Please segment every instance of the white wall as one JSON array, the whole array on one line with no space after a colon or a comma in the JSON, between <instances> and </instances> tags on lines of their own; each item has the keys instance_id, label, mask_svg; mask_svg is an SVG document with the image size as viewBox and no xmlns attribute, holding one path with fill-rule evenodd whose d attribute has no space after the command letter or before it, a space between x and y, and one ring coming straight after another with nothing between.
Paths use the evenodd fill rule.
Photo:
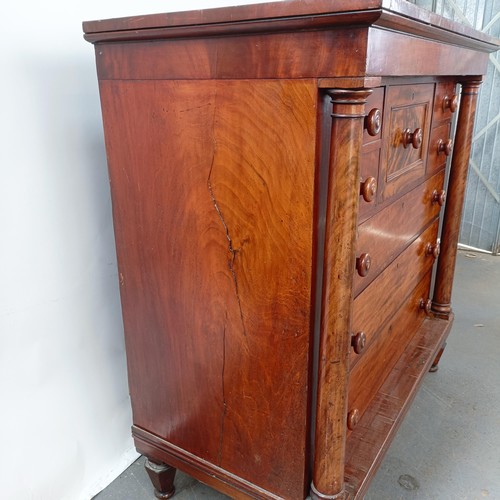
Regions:
<instances>
[{"instance_id":1,"label":"white wall","mask_svg":"<svg viewBox=\"0 0 500 500\"><path fill-rule=\"evenodd\" d=\"M93 50L82 38L81 20L180 10L233 3L226 0L142 1L118 0L69 2L61 0L8 2L2 6L0 102L0 239L0 433L2 450L0 461L0 499L87 500L121 472L136 456L130 436L131 416L129 406L123 338L109 192Z\"/></svg>"}]
</instances>

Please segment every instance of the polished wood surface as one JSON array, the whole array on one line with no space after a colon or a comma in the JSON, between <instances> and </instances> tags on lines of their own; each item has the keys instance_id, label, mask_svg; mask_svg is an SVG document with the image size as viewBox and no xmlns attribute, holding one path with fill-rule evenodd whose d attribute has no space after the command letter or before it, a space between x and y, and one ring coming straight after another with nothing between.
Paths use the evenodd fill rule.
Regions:
<instances>
[{"instance_id":1,"label":"polished wood surface","mask_svg":"<svg viewBox=\"0 0 500 500\"><path fill-rule=\"evenodd\" d=\"M156 463L150 460L146 460L145 465L145 469L153 485L156 498L161 499L167 499L172 497L175 493L174 479L176 473L176 469L165 464L160 463Z\"/></svg>"},{"instance_id":2,"label":"polished wood surface","mask_svg":"<svg viewBox=\"0 0 500 500\"><path fill-rule=\"evenodd\" d=\"M371 27L368 34L368 50L366 74L372 76L382 75L387 76L415 76L429 74L446 76L458 72L462 72L466 74L485 74L488 60L486 54L479 55L477 51L452 45L438 43L434 41L421 38L409 37L404 34L377 28ZM383 45L391 54L390 58L386 57L386 53L378 50ZM433 54L432 58L426 57L429 52Z\"/></svg>"},{"instance_id":3,"label":"polished wood surface","mask_svg":"<svg viewBox=\"0 0 500 500\"><path fill-rule=\"evenodd\" d=\"M303 495L308 419L309 336L312 277L313 199L316 98L314 84L303 80L263 82L206 82L200 97L198 85L172 82L100 82L110 171L134 424L148 430L220 467L244 478L258 472L261 486L289 499ZM237 110L242 104L247 109L245 121L239 120ZM284 278L268 282L267 277L275 274ZM166 414L179 417L165 419Z\"/></svg>"},{"instance_id":4,"label":"polished wood surface","mask_svg":"<svg viewBox=\"0 0 500 500\"><path fill-rule=\"evenodd\" d=\"M429 145L427 164L427 174L431 174L444 168L447 162L447 158L452 152L453 141L450 136L451 134L451 123L448 121L432 129Z\"/></svg>"},{"instance_id":5,"label":"polished wood surface","mask_svg":"<svg viewBox=\"0 0 500 500\"><path fill-rule=\"evenodd\" d=\"M182 470L191 476L218 490L231 498L240 499L261 498L279 500L281 497L260 487L257 481L250 482L240 477L210 463L201 458L173 445L167 441L146 430L133 426L132 433L138 452L158 462L168 462L171 466Z\"/></svg>"},{"instance_id":6,"label":"polished wood surface","mask_svg":"<svg viewBox=\"0 0 500 500\"><path fill-rule=\"evenodd\" d=\"M377 203L379 187L378 183L379 173L379 167L381 151L381 139L363 147L360 160L360 198L359 205L358 222L365 220L377 212Z\"/></svg>"},{"instance_id":7,"label":"polished wood surface","mask_svg":"<svg viewBox=\"0 0 500 500\"><path fill-rule=\"evenodd\" d=\"M433 117L433 125L445 120L446 121L450 120L457 109L458 105L458 97L456 89L456 84L453 82L439 82L436 86L434 102Z\"/></svg>"},{"instance_id":8,"label":"polished wood surface","mask_svg":"<svg viewBox=\"0 0 500 500\"><path fill-rule=\"evenodd\" d=\"M405 190L408 185L422 177L425 172L425 161L427 150L431 119L432 101L435 86L431 84L422 84L418 85L410 85L392 86L388 88L384 117L385 126L383 135L385 151L383 154L385 167L382 171L379 180L379 197L385 199Z\"/></svg>"},{"instance_id":9,"label":"polished wood surface","mask_svg":"<svg viewBox=\"0 0 500 500\"><path fill-rule=\"evenodd\" d=\"M222 8L148 15L84 22L83 27L86 40L93 42L110 41L120 39L126 40L174 36L182 37L193 36L229 35L251 31L275 31L290 26L295 30L326 28L342 23L346 24L375 23L385 28L425 37L444 42L465 45L484 50L494 50L498 42L492 37L456 22L449 20L402 0L317 0L305 2L301 0L290 0L286 2L277 2ZM283 19L287 23L279 23Z\"/></svg>"},{"instance_id":10,"label":"polished wood surface","mask_svg":"<svg viewBox=\"0 0 500 500\"><path fill-rule=\"evenodd\" d=\"M103 45L96 45L96 56L99 79L106 79L223 79L256 78L260 79L273 78L302 78L322 76L353 76L363 73L365 68L364 47L367 37L366 30L359 28L341 29L336 30L303 32L300 37L293 33L277 33L273 36L259 34L227 38L213 37L205 39L194 38L189 40L179 39L151 41L146 44L138 42L115 43ZM344 51L350 57L342 58L332 58L332 53L338 50ZM278 58L274 54L284 54Z\"/></svg>"},{"instance_id":11,"label":"polished wood surface","mask_svg":"<svg viewBox=\"0 0 500 500\"><path fill-rule=\"evenodd\" d=\"M452 314L448 321L437 319L426 318L414 336L405 349L392 371L374 397L370 406L361 419L355 429L348 437L346 447L346 459L345 470L348 499L359 500L363 498L370 480L376 472L380 461L376 458L385 452L390 444L413 400L425 374L429 369L440 347L447 338L453 322Z\"/></svg>"},{"instance_id":12,"label":"polished wood surface","mask_svg":"<svg viewBox=\"0 0 500 500\"><path fill-rule=\"evenodd\" d=\"M369 219L358 226L358 236L356 246L357 254L367 253L372 256L370 272L364 277L354 275L354 297L360 293L437 217L440 211L440 207L437 203L433 203L434 192L441 190L444 182L444 172L434 176L426 182L416 187L411 191L403 196Z\"/></svg>"},{"instance_id":13,"label":"polished wood surface","mask_svg":"<svg viewBox=\"0 0 500 500\"><path fill-rule=\"evenodd\" d=\"M426 249L428 242L436 242L438 229L438 220L430 226L396 259L361 293L355 299L353 305L353 320L352 331L365 331L367 349L381 328L398 310L405 299L434 265L434 259L427 255ZM351 351L351 368L359 361L360 357L356 356ZM390 290L389 294L380 292L384 290ZM411 268L412 272L400 272Z\"/></svg>"},{"instance_id":14,"label":"polished wood surface","mask_svg":"<svg viewBox=\"0 0 500 500\"><path fill-rule=\"evenodd\" d=\"M441 239L441 253L438 262L433 300L433 311L440 316L447 317L451 312L451 297L462 211L465 193L474 121L479 88L481 81L463 82L460 111L459 112L452 160L448 185L448 194L444 216L444 222Z\"/></svg>"},{"instance_id":15,"label":"polished wood surface","mask_svg":"<svg viewBox=\"0 0 500 500\"><path fill-rule=\"evenodd\" d=\"M356 362L349 375L348 397L348 409L357 408L361 417L362 416L402 353L422 322L426 317L419 307L420 301L423 296L428 297L431 280L431 274L428 272L412 291L410 295L399 294L400 302L394 313L389 316L378 333L372 340L361 357Z\"/></svg>"},{"instance_id":16,"label":"polished wood surface","mask_svg":"<svg viewBox=\"0 0 500 500\"><path fill-rule=\"evenodd\" d=\"M440 18L401 0L292 0L284 2L86 22L85 39L94 42L109 166L133 420L132 433L137 450L146 456L157 497L170 497L176 467L233 498L338 500L362 496L433 359L436 364L452 321L450 301L458 229L472 129L477 84L499 42L485 34ZM446 158L454 144L448 201L444 184ZM464 89L455 138L450 125L458 104L458 82ZM432 303L430 282L437 257L439 262ZM443 222L439 211L446 203Z\"/></svg>"},{"instance_id":17,"label":"polished wood surface","mask_svg":"<svg viewBox=\"0 0 500 500\"><path fill-rule=\"evenodd\" d=\"M329 94L332 99L332 121L330 147L330 163L328 189L328 201L326 209L325 246L323 270L323 287L319 350L319 361L316 411L315 442L311 498L342 494L344 487L343 468L345 448L345 421L346 417L348 358L350 343L352 300L352 284L355 260L355 234L359 197L359 158L361 149L366 100L371 91L330 90Z\"/></svg>"}]
</instances>

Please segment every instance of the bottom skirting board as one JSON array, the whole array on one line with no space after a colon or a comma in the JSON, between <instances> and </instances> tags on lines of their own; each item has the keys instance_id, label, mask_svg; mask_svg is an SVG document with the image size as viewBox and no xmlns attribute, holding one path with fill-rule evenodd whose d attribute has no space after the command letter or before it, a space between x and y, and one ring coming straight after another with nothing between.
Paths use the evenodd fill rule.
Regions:
<instances>
[{"instance_id":1,"label":"bottom skirting board","mask_svg":"<svg viewBox=\"0 0 500 500\"><path fill-rule=\"evenodd\" d=\"M266 499L279 500L279 497L233 474L184 450L149 432L139 427L134 425L132 431L137 450L151 459L165 463L186 473L202 482L235 499Z\"/></svg>"},{"instance_id":2,"label":"bottom skirting board","mask_svg":"<svg viewBox=\"0 0 500 500\"><path fill-rule=\"evenodd\" d=\"M453 320L452 314L449 319L427 318L425 319L375 396L356 427L347 437L345 470L346 494L349 499L359 499L364 495L371 479L377 470L423 380L449 333ZM138 451L153 460L165 463L186 473L206 484L235 499L245 499L249 498L278 500L280 497L184 450L170 443L158 436L138 426L133 426L132 431Z\"/></svg>"}]
</instances>

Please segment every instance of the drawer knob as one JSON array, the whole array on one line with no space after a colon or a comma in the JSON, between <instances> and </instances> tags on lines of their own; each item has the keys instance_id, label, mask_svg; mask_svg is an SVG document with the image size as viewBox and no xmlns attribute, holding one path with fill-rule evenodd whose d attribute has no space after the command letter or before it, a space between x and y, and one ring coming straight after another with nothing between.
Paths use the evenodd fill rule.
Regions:
<instances>
[{"instance_id":1,"label":"drawer knob","mask_svg":"<svg viewBox=\"0 0 500 500\"><path fill-rule=\"evenodd\" d=\"M368 273L371 266L371 258L369 254L367 253L362 253L356 260L356 267L357 271L360 276L365 277Z\"/></svg>"},{"instance_id":2,"label":"drawer knob","mask_svg":"<svg viewBox=\"0 0 500 500\"><path fill-rule=\"evenodd\" d=\"M366 343L366 337L365 333L362 331L352 335L351 340L351 345L353 349L356 354L362 354L360 353L364 350Z\"/></svg>"},{"instance_id":3,"label":"drawer knob","mask_svg":"<svg viewBox=\"0 0 500 500\"><path fill-rule=\"evenodd\" d=\"M451 109L449 110L453 113L457 110L458 106L458 95L454 94L451 96L445 96L443 99L443 111L447 110L445 109Z\"/></svg>"},{"instance_id":4,"label":"drawer knob","mask_svg":"<svg viewBox=\"0 0 500 500\"><path fill-rule=\"evenodd\" d=\"M437 148L438 154L443 153L447 156L451 155L452 150L452 146L453 142L452 139L447 139L449 140L444 141L441 139L438 140Z\"/></svg>"},{"instance_id":5,"label":"drawer knob","mask_svg":"<svg viewBox=\"0 0 500 500\"><path fill-rule=\"evenodd\" d=\"M432 255L436 260L439 256L440 252L440 240L438 239L435 244L429 243L427 243L425 250L426 255Z\"/></svg>"},{"instance_id":6,"label":"drawer knob","mask_svg":"<svg viewBox=\"0 0 500 500\"><path fill-rule=\"evenodd\" d=\"M444 206L444 205L446 201L446 191L444 190L434 190L432 193L432 204L437 203L440 207Z\"/></svg>"},{"instance_id":7,"label":"drawer knob","mask_svg":"<svg viewBox=\"0 0 500 500\"><path fill-rule=\"evenodd\" d=\"M347 426L351 431L355 428L359 421L360 417L360 413L358 409L353 409L348 413L347 420Z\"/></svg>"},{"instance_id":8,"label":"drawer knob","mask_svg":"<svg viewBox=\"0 0 500 500\"><path fill-rule=\"evenodd\" d=\"M432 301L429 297L429 299L425 299L421 298L420 300L419 307L420 309L424 310L427 315L431 315Z\"/></svg>"},{"instance_id":9,"label":"drawer knob","mask_svg":"<svg viewBox=\"0 0 500 500\"><path fill-rule=\"evenodd\" d=\"M379 134L381 129L381 121L382 123L381 111L377 108L373 108L365 117L364 122L364 126L370 136L375 136Z\"/></svg>"},{"instance_id":10,"label":"drawer knob","mask_svg":"<svg viewBox=\"0 0 500 500\"><path fill-rule=\"evenodd\" d=\"M413 132L408 128L403 131L403 135L402 139L403 147L406 148L411 144L414 149L419 149L422 145L423 137L423 133L421 128L416 128Z\"/></svg>"},{"instance_id":11,"label":"drawer knob","mask_svg":"<svg viewBox=\"0 0 500 500\"><path fill-rule=\"evenodd\" d=\"M365 181L360 183L360 192L363 198L367 203L372 202L375 198L377 191L377 180L373 177L367 177Z\"/></svg>"}]
</instances>

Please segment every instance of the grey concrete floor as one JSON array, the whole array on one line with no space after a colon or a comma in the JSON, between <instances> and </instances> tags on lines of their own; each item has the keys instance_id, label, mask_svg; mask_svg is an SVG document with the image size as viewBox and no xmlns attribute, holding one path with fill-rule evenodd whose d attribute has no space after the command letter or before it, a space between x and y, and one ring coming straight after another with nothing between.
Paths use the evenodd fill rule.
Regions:
<instances>
[{"instance_id":1,"label":"grey concrete floor","mask_svg":"<svg viewBox=\"0 0 500 500\"><path fill-rule=\"evenodd\" d=\"M433 499L452 500L500 499L500 258L480 253L461 251L458 258L453 298L455 321L438 373L426 375L423 385L371 485L365 500ZM97 500L154 500L153 490L143 467L142 456L94 499ZM188 500L202 498L213 500L228 498L178 471L176 478L176 500Z\"/></svg>"}]
</instances>

